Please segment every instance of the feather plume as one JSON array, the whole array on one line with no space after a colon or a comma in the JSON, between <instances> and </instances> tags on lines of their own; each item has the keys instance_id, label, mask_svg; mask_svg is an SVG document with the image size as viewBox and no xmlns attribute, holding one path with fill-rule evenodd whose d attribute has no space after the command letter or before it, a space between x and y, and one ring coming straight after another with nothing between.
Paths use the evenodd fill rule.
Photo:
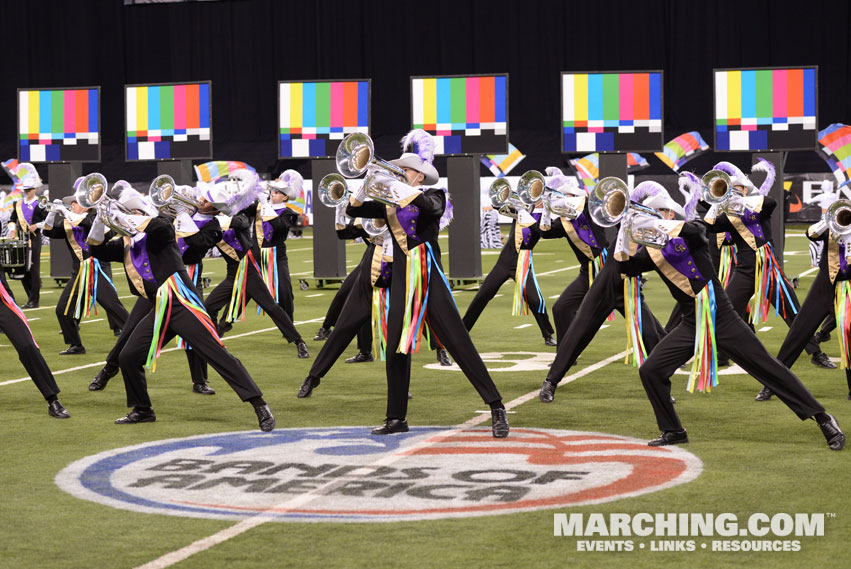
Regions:
<instances>
[{"instance_id":1,"label":"feather plume","mask_svg":"<svg viewBox=\"0 0 851 569\"><path fill-rule=\"evenodd\" d=\"M752 166L751 173L758 172L766 172L766 177L762 184L757 190L762 196L767 195L774 183L776 175L776 170L773 163L763 158L758 158L758 162Z\"/></svg>"},{"instance_id":2,"label":"feather plume","mask_svg":"<svg viewBox=\"0 0 851 569\"><path fill-rule=\"evenodd\" d=\"M441 217L439 223L439 230L442 230L449 226L453 220L454 214L454 206L452 205L451 198L450 194L447 189L439 188L445 192L445 207L444 212Z\"/></svg>"},{"instance_id":3,"label":"feather plume","mask_svg":"<svg viewBox=\"0 0 851 569\"><path fill-rule=\"evenodd\" d=\"M417 154L423 162L433 164L435 145L433 137L423 129L413 129L401 140L403 152L411 152Z\"/></svg>"},{"instance_id":4,"label":"feather plume","mask_svg":"<svg viewBox=\"0 0 851 569\"><path fill-rule=\"evenodd\" d=\"M630 196L630 200L634 202L640 203L649 197L655 196L661 193L667 194L667 191L660 183L650 180L639 183L633 190Z\"/></svg>"},{"instance_id":5,"label":"feather plume","mask_svg":"<svg viewBox=\"0 0 851 569\"><path fill-rule=\"evenodd\" d=\"M263 189L257 174L246 170L238 170L230 174L230 178L238 180L240 191L229 197L226 201L227 209L233 215L243 210L255 201Z\"/></svg>"},{"instance_id":6,"label":"feather plume","mask_svg":"<svg viewBox=\"0 0 851 569\"><path fill-rule=\"evenodd\" d=\"M695 212L701 189L701 181L697 176L690 172L684 172L679 175L678 184L679 190L685 199L685 203L684 210L686 215L686 219L690 220L695 217Z\"/></svg>"}]
</instances>

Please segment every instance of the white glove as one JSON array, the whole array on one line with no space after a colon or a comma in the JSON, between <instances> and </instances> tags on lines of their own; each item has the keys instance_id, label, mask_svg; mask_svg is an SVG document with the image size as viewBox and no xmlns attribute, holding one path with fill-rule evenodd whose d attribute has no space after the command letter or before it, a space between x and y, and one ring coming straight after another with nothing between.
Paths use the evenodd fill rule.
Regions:
<instances>
[{"instance_id":1,"label":"white glove","mask_svg":"<svg viewBox=\"0 0 851 569\"><path fill-rule=\"evenodd\" d=\"M721 212L720 209L719 204L713 204L706 213L704 217L704 221L710 224L714 224L718 216Z\"/></svg>"},{"instance_id":2,"label":"white glove","mask_svg":"<svg viewBox=\"0 0 851 569\"><path fill-rule=\"evenodd\" d=\"M535 223L535 219L527 210L523 209L517 209L517 217L518 225L522 226L527 227Z\"/></svg>"},{"instance_id":3,"label":"white glove","mask_svg":"<svg viewBox=\"0 0 851 569\"><path fill-rule=\"evenodd\" d=\"M43 223L44 227L50 229L54 226L56 214L57 214L55 210L51 210L46 217Z\"/></svg>"},{"instance_id":4,"label":"white glove","mask_svg":"<svg viewBox=\"0 0 851 569\"><path fill-rule=\"evenodd\" d=\"M364 185L361 183L357 190L353 191L353 192L350 198L351 202L356 202L363 203L370 200L364 191Z\"/></svg>"},{"instance_id":5,"label":"white glove","mask_svg":"<svg viewBox=\"0 0 851 569\"><path fill-rule=\"evenodd\" d=\"M345 227L348 223L349 219L345 212L347 207L347 203L343 203L337 205L335 209L335 225Z\"/></svg>"},{"instance_id":6,"label":"white glove","mask_svg":"<svg viewBox=\"0 0 851 569\"><path fill-rule=\"evenodd\" d=\"M128 215L118 210L113 210L112 213L115 221L128 233L132 236L137 234L137 224L139 220L133 219L142 217L144 216Z\"/></svg>"},{"instance_id":7,"label":"white glove","mask_svg":"<svg viewBox=\"0 0 851 569\"><path fill-rule=\"evenodd\" d=\"M92 224L91 228L88 234L86 241L88 244L99 245L104 241L106 231L106 227L100 218L101 217L96 217Z\"/></svg>"},{"instance_id":8,"label":"white glove","mask_svg":"<svg viewBox=\"0 0 851 569\"><path fill-rule=\"evenodd\" d=\"M546 207L544 207L539 224L540 230L546 231L550 229L552 224L551 215L550 210Z\"/></svg>"},{"instance_id":9,"label":"white glove","mask_svg":"<svg viewBox=\"0 0 851 569\"><path fill-rule=\"evenodd\" d=\"M389 183L386 185L391 194L392 201L401 206L407 205L423 192L403 182L394 179L390 179Z\"/></svg>"}]
</instances>

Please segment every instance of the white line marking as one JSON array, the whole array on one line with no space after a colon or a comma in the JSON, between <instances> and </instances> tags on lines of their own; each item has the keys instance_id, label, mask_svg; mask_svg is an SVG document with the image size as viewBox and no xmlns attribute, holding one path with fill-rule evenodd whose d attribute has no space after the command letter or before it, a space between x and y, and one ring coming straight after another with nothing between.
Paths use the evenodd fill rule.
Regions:
<instances>
[{"instance_id":1,"label":"white line marking","mask_svg":"<svg viewBox=\"0 0 851 569\"><path fill-rule=\"evenodd\" d=\"M540 273L536 273L537 276L544 276L554 274L560 272L579 268L579 265L573 265L571 266L562 268L550 271Z\"/></svg>"},{"instance_id":2,"label":"white line marking","mask_svg":"<svg viewBox=\"0 0 851 569\"><path fill-rule=\"evenodd\" d=\"M799 274L799 277L807 276L819 270L819 267L813 267Z\"/></svg>"},{"instance_id":3,"label":"white line marking","mask_svg":"<svg viewBox=\"0 0 851 569\"><path fill-rule=\"evenodd\" d=\"M306 298L309 298L323 296L326 294L324 293L315 293L317 294L306 295L305 299Z\"/></svg>"},{"instance_id":4,"label":"white line marking","mask_svg":"<svg viewBox=\"0 0 851 569\"><path fill-rule=\"evenodd\" d=\"M260 513L223 530L194 542L182 548L169 553L136 568L137 569L163 569L180 562L194 555L270 521L271 517ZM455 435L459 432L477 426L490 418L488 412L482 412L475 417L459 425L450 428L443 434L438 433L421 442L406 448L398 454L386 455L366 466L386 466ZM268 509L280 514L282 511L298 509L313 500L322 496L335 485L345 484L345 480L335 480L308 492L272 505ZM566 384L591 373L613 362L620 360L626 355L626 350L605 359L563 379L559 385ZM537 397L540 392L536 389L504 405L507 411Z\"/></svg>"},{"instance_id":5,"label":"white line marking","mask_svg":"<svg viewBox=\"0 0 851 569\"><path fill-rule=\"evenodd\" d=\"M96 318L98 319L85 320L81 320L80 323L81 324L86 324L101 321L105 320L105 318Z\"/></svg>"},{"instance_id":6,"label":"white line marking","mask_svg":"<svg viewBox=\"0 0 851 569\"><path fill-rule=\"evenodd\" d=\"M560 295L553 295L547 298L551 299L556 299L560 298Z\"/></svg>"},{"instance_id":7,"label":"white line marking","mask_svg":"<svg viewBox=\"0 0 851 569\"><path fill-rule=\"evenodd\" d=\"M35 317L37 318L27 318L28 322L40 320L40 317Z\"/></svg>"},{"instance_id":8,"label":"white line marking","mask_svg":"<svg viewBox=\"0 0 851 569\"><path fill-rule=\"evenodd\" d=\"M514 329L521 329L526 328L532 326L532 324L521 324L523 325L515 326Z\"/></svg>"},{"instance_id":9,"label":"white line marking","mask_svg":"<svg viewBox=\"0 0 851 569\"><path fill-rule=\"evenodd\" d=\"M758 328L758 332L763 332L768 331L772 329L772 326L764 326L759 329Z\"/></svg>"},{"instance_id":10,"label":"white line marking","mask_svg":"<svg viewBox=\"0 0 851 569\"><path fill-rule=\"evenodd\" d=\"M52 372L54 376L84 369L96 367L102 367L107 363L104 361L98 362ZM271 331L278 331L278 327L271 327L239 334L231 335L226 336L225 341L240 338ZM12 380L8 380L0 382L0 386L8 385L28 381L32 378L28 376L21 378ZM295 322L294 325L299 325L324 321L324 317L320 317L314 319ZM174 347L162 350L162 353L176 351L182 348Z\"/></svg>"}]
</instances>

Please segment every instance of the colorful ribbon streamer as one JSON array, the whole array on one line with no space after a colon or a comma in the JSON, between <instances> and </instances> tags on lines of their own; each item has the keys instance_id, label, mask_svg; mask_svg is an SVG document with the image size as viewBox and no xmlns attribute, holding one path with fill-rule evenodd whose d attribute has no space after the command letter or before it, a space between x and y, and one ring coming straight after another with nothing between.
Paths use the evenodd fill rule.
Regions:
<instances>
[{"instance_id":1,"label":"colorful ribbon streamer","mask_svg":"<svg viewBox=\"0 0 851 569\"><path fill-rule=\"evenodd\" d=\"M113 289L115 289L114 283L104 272L98 260L92 256L82 260L74 282L64 312L67 315L73 301L74 303L74 319L80 319L84 316L88 317L92 314L97 314L97 296L98 274L102 275Z\"/></svg>"},{"instance_id":2,"label":"colorful ribbon streamer","mask_svg":"<svg viewBox=\"0 0 851 569\"><path fill-rule=\"evenodd\" d=\"M541 313L545 312L545 301L538 282L535 275L531 250L520 250L518 254L518 259L515 274L515 284L514 297L512 311L512 316L525 315L529 315L529 305L527 300L527 295L531 292L537 295L539 300L537 313ZM528 288L530 284L534 287L534 291L530 291ZM529 276L532 275L532 282L529 284Z\"/></svg>"},{"instance_id":3,"label":"colorful ribbon streamer","mask_svg":"<svg viewBox=\"0 0 851 569\"><path fill-rule=\"evenodd\" d=\"M791 285L787 280L775 258L770 243L766 243L756 251L755 284L754 303L750 311L750 322L755 325L760 322L766 322L771 299L773 294L776 314L785 317L787 304L795 315L797 311L792 300L790 291Z\"/></svg>"},{"instance_id":4,"label":"colorful ribbon streamer","mask_svg":"<svg viewBox=\"0 0 851 569\"><path fill-rule=\"evenodd\" d=\"M279 282L278 278L277 251L277 247L269 247L267 248L261 248L261 269L260 273L265 285L277 304L279 302L278 287ZM258 304L257 310L257 314L261 315L265 313Z\"/></svg>"},{"instance_id":5,"label":"colorful ribbon streamer","mask_svg":"<svg viewBox=\"0 0 851 569\"><path fill-rule=\"evenodd\" d=\"M851 281L844 280L842 281L837 281L835 287L835 310L837 326L837 334L840 348L841 358L840 365L841 369L848 369L851 364L851 342L849 342L849 334L851 334Z\"/></svg>"},{"instance_id":6,"label":"colorful ribbon streamer","mask_svg":"<svg viewBox=\"0 0 851 569\"><path fill-rule=\"evenodd\" d=\"M695 341L695 354L690 374L687 388L690 393L694 392L695 387L702 392L709 392L718 384L717 375L717 352L715 326L716 322L716 301L713 283L709 281L695 299L696 320Z\"/></svg>"},{"instance_id":7,"label":"colorful ribbon streamer","mask_svg":"<svg viewBox=\"0 0 851 569\"><path fill-rule=\"evenodd\" d=\"M719 280L725 289L728 285L733 272L733 268L737 265L737 261L735 245L722 245L720 252L718 275Z\"/></svg>"},{"instance_id":8,"label":"colorful ribbon streamer","mask_svg":"<svg viewBox=\"0 0 851 569\"><path fill-rule=\"evenodd\" d=\"M625 309L624 313L627 337L627 352L624 363L629 364L631 360L634 367L638 367L643 364L647 356L647 352L643 343L642 332L641 303L641 287L639 277L624 278L624 297Z\"/></svg>"},{"instance_id":9,"label":"colorful ribbon streamer","mask_svg":"<svg viewBox=\"0 0 851 569\"><path fill-rule=\"evenodd\" d=\"M378 352L379 361L386 361L387 327L389 312L389 296L387 288L379 287L373 287L372 309L371 322L373 340Z\"/></svg>"},{"instance_id":10,"label":"colorful ribbon streamer","mask_svg":"<svg viewBox=\"0 0 851 569\"><path fill-rule=\"evenodd\" d=\"M30 328L26 317L21 309L15 302L2 284L0 282L0 301L16 315L27 327L35 345L38 349L39 347Z\"/></svg>"}]
</instances>

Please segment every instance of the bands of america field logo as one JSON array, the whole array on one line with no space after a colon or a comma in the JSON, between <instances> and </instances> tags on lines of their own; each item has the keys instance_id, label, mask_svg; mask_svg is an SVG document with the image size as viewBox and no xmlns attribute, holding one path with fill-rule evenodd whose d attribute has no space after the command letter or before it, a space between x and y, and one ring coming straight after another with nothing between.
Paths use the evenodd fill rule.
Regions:
<instances>
[{"instance_id":1,"label":"bands of america field logo","mask_svg":"<svg viewBox=\"0 0 851 569\"><path fill-rule=\"evenodd\" d=\"M275 521L397 521L502 514L605 502L665 489L695 479L703 469L700 459L679 447L648 447L645 441L610 434L546 429L513 429L508 439L493 439L489 429L453 430L437 427L414 427L409 433L382 437L370 436L366 427L279 429L270 433L248 432L225 433L159 441L99 453L72 463L56 476L56 484L74 496L122 509L182 516L238 520L258 514Z\"/></svg>"}]
</instances>

